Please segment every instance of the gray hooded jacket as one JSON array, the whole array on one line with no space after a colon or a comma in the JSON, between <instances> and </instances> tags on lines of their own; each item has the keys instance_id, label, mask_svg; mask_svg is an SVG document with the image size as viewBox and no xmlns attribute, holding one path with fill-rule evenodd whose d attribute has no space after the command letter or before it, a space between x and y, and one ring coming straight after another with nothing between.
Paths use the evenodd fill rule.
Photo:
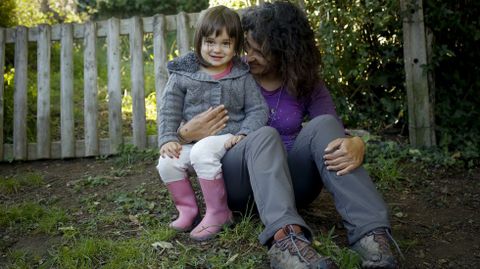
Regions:
<instances>
[{"instance_id":1,"label":"gray hooded jacket","mask_svg":"<svg viewBox=\"0 0 480 269\"><path fill-rule=\"evenodd\" d=\"M192 51L186 55L175 59L168 63L169 78L164 90L160 111L159 138L159 147L168 142L179 141L177 131L182 121L189 121L196 115L210 108L223 104L228 112L229 119L225 128L218 133L218 135L229 133L236 135L241 134L247 135L266 124L268 117L268 108L256 82L250 74L248 65L235 56L231 72L226 76L217 81L207 74L200 71L200 64L196 55Z\"/></svg>"}]
</instances>

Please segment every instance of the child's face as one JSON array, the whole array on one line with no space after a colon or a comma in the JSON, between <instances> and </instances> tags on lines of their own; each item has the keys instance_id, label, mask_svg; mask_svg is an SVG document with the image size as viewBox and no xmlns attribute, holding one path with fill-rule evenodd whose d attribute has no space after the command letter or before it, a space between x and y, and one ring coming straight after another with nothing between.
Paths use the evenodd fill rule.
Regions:
<instances>
[{"instance_id":1,"label":"child's face","mask_svg":"<svg viewBox=\"0 0 480 269\"><path fill-rule=\"evenodd\" d=\"M211 64L211 67L208 67L209 70L221 72L227 67L229 63L235 55L235 50L234 45L235 40L229 37L224 28L219 36L215 36L215 32L209 36L203 37L202 41L201 50L201 55L204 60Z\"/></svg>"}]
</instances>

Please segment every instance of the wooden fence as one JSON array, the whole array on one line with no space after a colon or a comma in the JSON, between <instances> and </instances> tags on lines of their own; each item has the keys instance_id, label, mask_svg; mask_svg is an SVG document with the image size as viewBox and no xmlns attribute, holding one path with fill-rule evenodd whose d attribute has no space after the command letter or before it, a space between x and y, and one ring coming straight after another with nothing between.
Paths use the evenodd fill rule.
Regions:
<instances>
[{"instance_id":1,"label":"wooden fence","mask_svg":"<svg viewBox=\"0 0 480 269\"><path fill-rule=\"evenodd\" d=\"M166 36L167 32L176 31L177 48L181 56L191 48L189 31L198 21L199 13L186 14L182 12L177 15L166 16L162 15L143 18L137 17L121 20L113 18L106 21L78 24L44 25L33 28L20 27L7 29L0 28L0 160L26 160L68 158L115 154L121 144L132 144L141 149L157 146L157 136L147 136L146 129L143 45L145 34L153 34L155 88L157 101L157 120L162 91L167 80L166 66L168 53ZM425 41L421 0L400 0L403 13L409 14L403 20L406 81L408 100L410 141L413 146L429 146L435 144L431 94L429 91L427 77L422 67L427 61L425 57ZM84 127L84 140L75 140L73 77L73 49L74 39L83 39L84 49ZM105 36L107 41L108 89L108 138L100 138L98 128L98 101L96 47L97 39ZM124 35L129 37L131 75L132 115L132 137L122 137L122 110L120 37ZM51 141L50 78L51 47L53 41L60 41L61 46L60 65L61 82L60 107L60 141ZM37 42L37 88L36 143L27 143L27 70L28 42ZM13 144L4 144L4 72L6 44L13 43L15 48L14 63L15 69L14 84ZM299 5L303 8L303 0L298 0Z\"/></svg>"},{"instance_id":2,"label":"wooden fence","mask_svg":"<svg viewBox=\"0 0 480 269\"><path fill-rule=\"evenodd\" d=\"M0 29L0 160L27 160L84 157L115 154L122 143L131 143L140 149L157 146L157 136L147 136L146 131L143 43L145 33L153 33L153 54L155 85L157 104L157 115L163 88L167 80L166 66L168 53L166 35L170 31L176 31L176 40L178 52L182 55L190 50L189 28L193 28L199 16L199 12L189 14L182 12L177 15L166 16L160 15L144 18L136 17L121 20L114 18L104 21L81 24L42 25L34 28L19 27L8 29ZM108 138L99 139L98 122L98 105L96 42L100 37L106 37L107 47L108 83ZM84 55L84 140L75 140L73 78L73 49L74 39L83 39ZM60 125L61 131L61 141L51 141L50 66L52 41L60 41L61 47L60 65L61 89ZM13 144L4 144L4 77L5 49L7 43L14 43L15 49L14 61L15 71L14 113L13 118ZM132 110L132 137L122 137L122 108L120 39L121 35L128 35L130 50ZM27 143L27 70L28 42L37 42L37 88L36 143Z\"/></svg>"}]
</instances>

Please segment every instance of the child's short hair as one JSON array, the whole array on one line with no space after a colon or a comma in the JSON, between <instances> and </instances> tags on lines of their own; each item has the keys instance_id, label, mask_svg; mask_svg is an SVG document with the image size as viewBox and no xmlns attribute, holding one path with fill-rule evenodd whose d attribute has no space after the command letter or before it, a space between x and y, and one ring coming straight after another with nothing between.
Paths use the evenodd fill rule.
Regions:
<instances>
[{"instance_id":1,"label":"child's short hair","mask_svg":"<svg viewBox=\"0 0 480 269\"><path fill-rule=\"evenodd\" d=\"M244 35L241 24L240 16L234 11L222 5L207 9L200 19L195 31L194 42L195 52L202 65L209 66L209 64L202 58L201 53L202 39L215 33L215 36L220 35L224 27L228 36L234 39L234 48L237 55L240 55L243 49Z\"/></svg>"}]
</instances>

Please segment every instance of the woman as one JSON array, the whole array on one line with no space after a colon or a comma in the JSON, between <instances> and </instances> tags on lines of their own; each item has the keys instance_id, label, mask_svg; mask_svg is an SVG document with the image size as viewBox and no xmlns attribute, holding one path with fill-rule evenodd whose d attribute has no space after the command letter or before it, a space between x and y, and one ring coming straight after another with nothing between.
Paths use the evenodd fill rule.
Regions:
<instances>
[{"instance_id":1,"label":"woman","mask_svg":"<svg viewBox=\"0 0 480 269\"><path fill-rule=\"evenodd\" d=\"M252 8L245 13L242 19L246 40L245 44L250 71L259 85L270 109L269 127L264 127L248 136L228 152L222 161L230 209L243 210L250 199L254 201L265 229L259 236L261 243L271 246L269 252L272 268L289 268L301 264L299 268L336 268L335 264L329 259L321 256L310 246L311 230L296 210L296 205L303 206L313 201L323 186L333 195L336 208L344 222L352 248L360 254L363 268L395 268L399 265L389 249L390 227L387 207L365 170L360 166L363 160L364 143L357 137L345 137L344 128L338 119L329 93L319 78L320 55L315 45L314 36L304 13L289 2L274 2ZM197 116L179 129L179 136L189 140L198 140L223 128L226 121L226 112L221 106ZM310 119L302 128L303 117Z\"/></svg>"}]
</instances>

